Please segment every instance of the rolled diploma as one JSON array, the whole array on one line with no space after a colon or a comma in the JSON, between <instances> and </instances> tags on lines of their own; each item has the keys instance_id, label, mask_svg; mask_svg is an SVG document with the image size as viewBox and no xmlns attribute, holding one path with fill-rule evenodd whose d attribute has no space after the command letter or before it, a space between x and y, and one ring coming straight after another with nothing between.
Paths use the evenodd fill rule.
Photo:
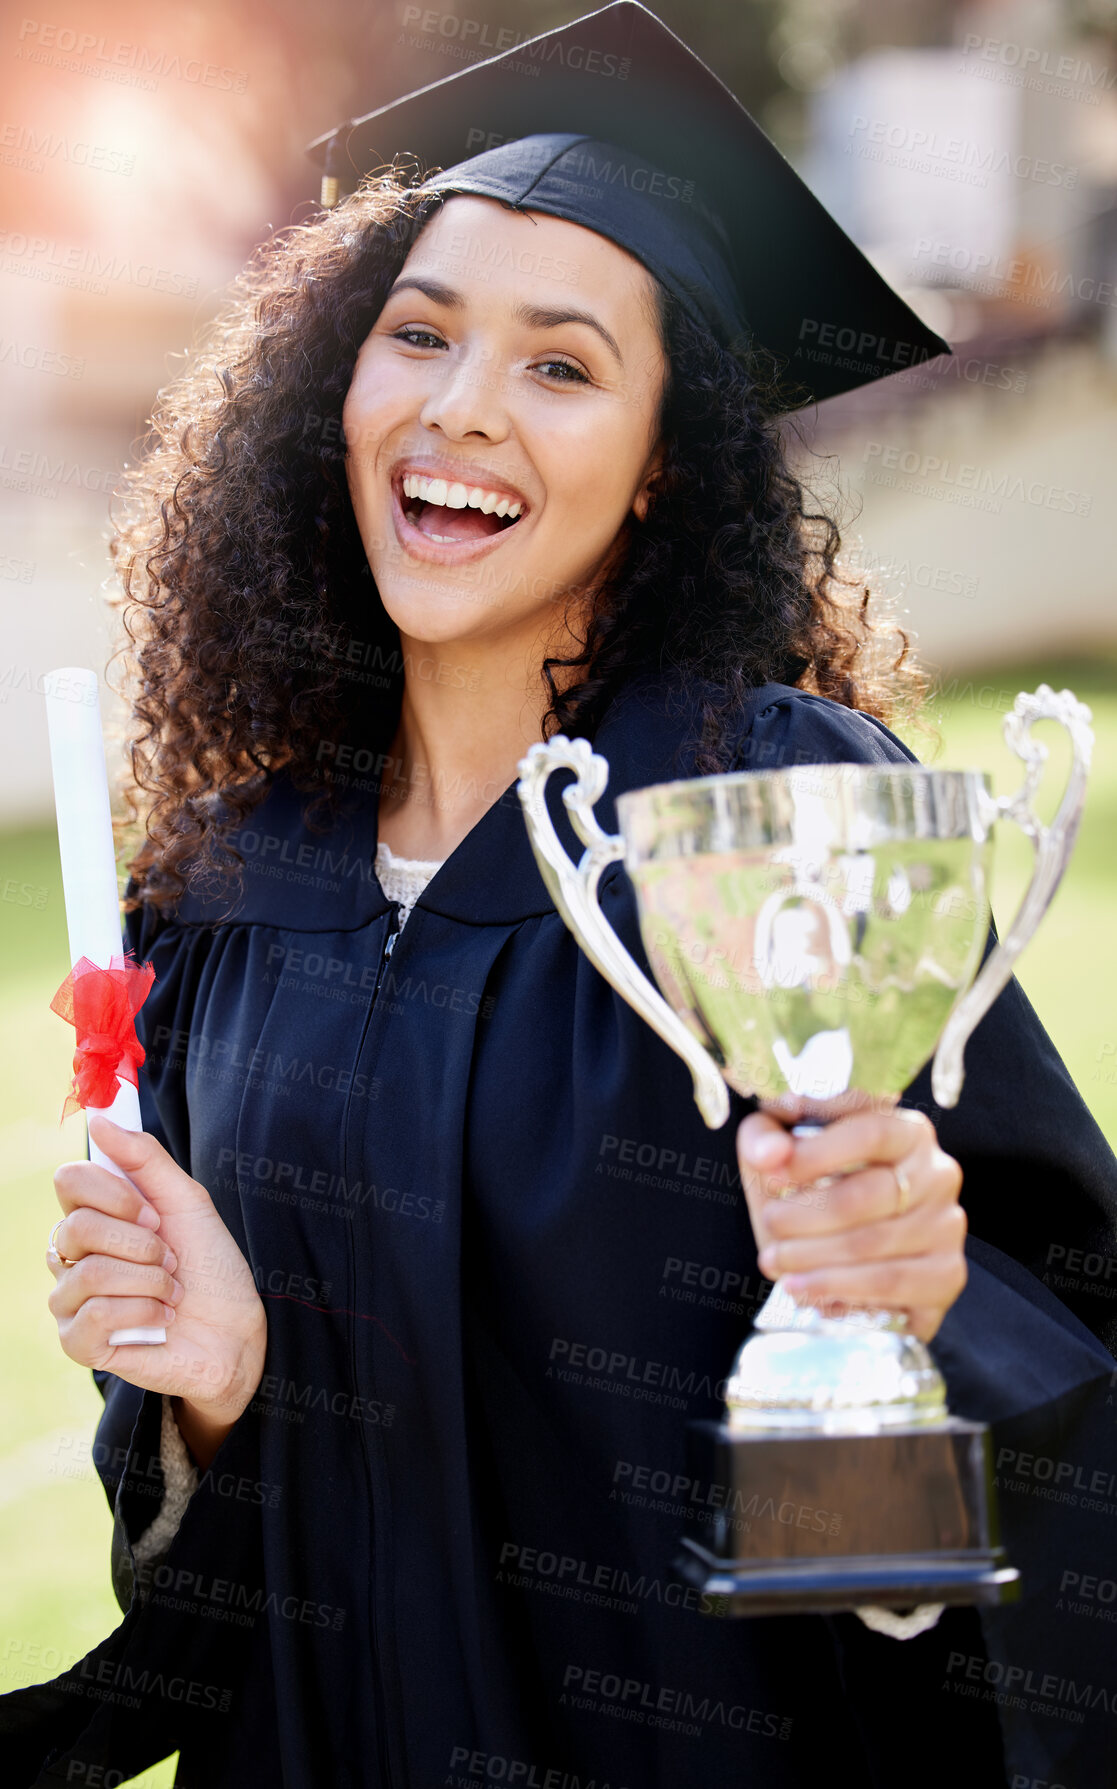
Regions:
<instances>
[{"instance_id":1,"label":"rolled diploma","mask_svg":"<svg viewBox=\"0 0 1117 1789\"><path fill-rule=\"evenodd\" d=\"M44 680L60 856L62 869L71 966L85 956L100 967L109 968L111 957L124 951L97 675L92 669L67 667L51 671ZM131 1131L142 1131L138 1092L130 1083L119 1079L117 1094L107 1114L113 1122ZM165 1326L115 1329L109 1336L110 1345L165 1343ZM133 1184L127 1175L88 1138L90 1160Z\"/></svg>"}]
</instances>

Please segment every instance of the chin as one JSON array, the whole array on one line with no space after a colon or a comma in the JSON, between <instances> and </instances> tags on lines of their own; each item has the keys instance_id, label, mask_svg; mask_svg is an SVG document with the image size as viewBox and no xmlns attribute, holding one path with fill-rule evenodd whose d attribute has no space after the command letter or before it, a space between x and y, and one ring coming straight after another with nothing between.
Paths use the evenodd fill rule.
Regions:
<instances>
[{"instance_id":1,"label":"chin","mask_svg":"<svg viewBox=\"0 0 1117 1789\"><path fill-rule=\"evenodd\" d=\"M383 582L374 576L385 611L403 634L415 639L435 641L453 640L482 629L488 619L502 612L503 604L490 593L479 591L473 596L461 588L460 579L438 583L428 575L401 573L394 567Z\"/></svg>"}]
</instances>

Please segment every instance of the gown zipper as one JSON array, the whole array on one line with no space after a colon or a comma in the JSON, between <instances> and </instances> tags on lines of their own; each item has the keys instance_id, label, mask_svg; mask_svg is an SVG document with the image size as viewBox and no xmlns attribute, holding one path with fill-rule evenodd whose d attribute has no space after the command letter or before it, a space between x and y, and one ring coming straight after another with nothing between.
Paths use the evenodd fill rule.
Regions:
<instances>
[{"instance_id":1,"label":"gown zipper","mask_svg":"<svg viewBox=\"0 0 1117 1789\"><path fill-rule=\"evenodd\" d=\"M391 926L386 938L376 985L374 990L371 1004L375 1004L383 978L385 968L397 941L400 930L400 916L401 908L398 902L392 902Z\"/></svg>"},{"instance_id":2,"label":"gown zipper","mask_svg":"<svg viewBox=\"0 0 1117 1789\"><path fill-rule=\"evenodd\" d=\"M362 1454L365 1464L369 1498L371 1571L369 1604L371 1649L374 1678L373 1691L377 1715L377 1748L381 1789L396 1789L396 1779L393 1774L387 1730L388 1718L388 1686L381 1665L381 1651L376 1607L380 1574L376 1568L373 1514L375 1503L373 1464L369 1456L368 1438L362 1433ZM361 1046L363 1050L388 961L397 943L400 931L400 903L392 901L390 925L383 945L377 979L365 1018L364 1035ZM356 1348L356 1332L354 1328L351 1355L351 1368L354 1386L358 1383ZM354 1251L350 1265L350 1288L354 1303L356 1298L356 1259ZM392 1717L397 1727L400 1723L399 1709L393 1708Z\"/></svg>"}]
</instances>

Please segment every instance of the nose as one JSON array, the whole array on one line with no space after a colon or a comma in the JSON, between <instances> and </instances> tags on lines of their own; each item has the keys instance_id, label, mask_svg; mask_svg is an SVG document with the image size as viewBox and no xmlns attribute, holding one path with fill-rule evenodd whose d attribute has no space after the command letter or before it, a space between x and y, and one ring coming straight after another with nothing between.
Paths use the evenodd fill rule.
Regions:
<instances>
[{"instance_id":1,"label":"nose","mask_svg":"<svg viewBox=\"0 0 1117 1789\"><path fill-rule=\"evenodd\" d=\"M435 364L437 373L435 386L421 408L418 418L425 427L436 429L457 440L476 433L493 442L503 440L509 432L508 414L494 352L481 343L473 343L468 348L460 347L453 349Z\"/></svg>"}]
</instances>

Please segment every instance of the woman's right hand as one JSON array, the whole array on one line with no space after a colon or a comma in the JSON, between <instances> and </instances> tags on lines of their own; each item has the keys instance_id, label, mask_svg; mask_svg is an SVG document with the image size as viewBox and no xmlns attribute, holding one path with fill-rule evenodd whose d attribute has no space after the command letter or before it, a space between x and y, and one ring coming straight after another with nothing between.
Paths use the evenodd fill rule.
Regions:
<instances>
[{"instance_id":1,"label":"woman's right hand","mask_svg":"<svg viewBox=\"0 0 1117 1789\"><path fill-rule=\"evenodd\" d=\"M180 1399L175 1419L200 1463L207 1466L220 1441L247 1407L262 1378L267 1336L266 1314L248 1264L217 1211L207 1190L180 1168L152 1134L122 1130L101 1113L89 1115L90 1137L136 1185L87 1160L64 1163L53 1176L63 1213L47 1263L57 1282L48 1298L64 1353L80 1365L109 1371L129 1383ZM109 1345L111 1331L142 1325L165 1325L166 1343Z\"/></svg>"}]
</instances>

